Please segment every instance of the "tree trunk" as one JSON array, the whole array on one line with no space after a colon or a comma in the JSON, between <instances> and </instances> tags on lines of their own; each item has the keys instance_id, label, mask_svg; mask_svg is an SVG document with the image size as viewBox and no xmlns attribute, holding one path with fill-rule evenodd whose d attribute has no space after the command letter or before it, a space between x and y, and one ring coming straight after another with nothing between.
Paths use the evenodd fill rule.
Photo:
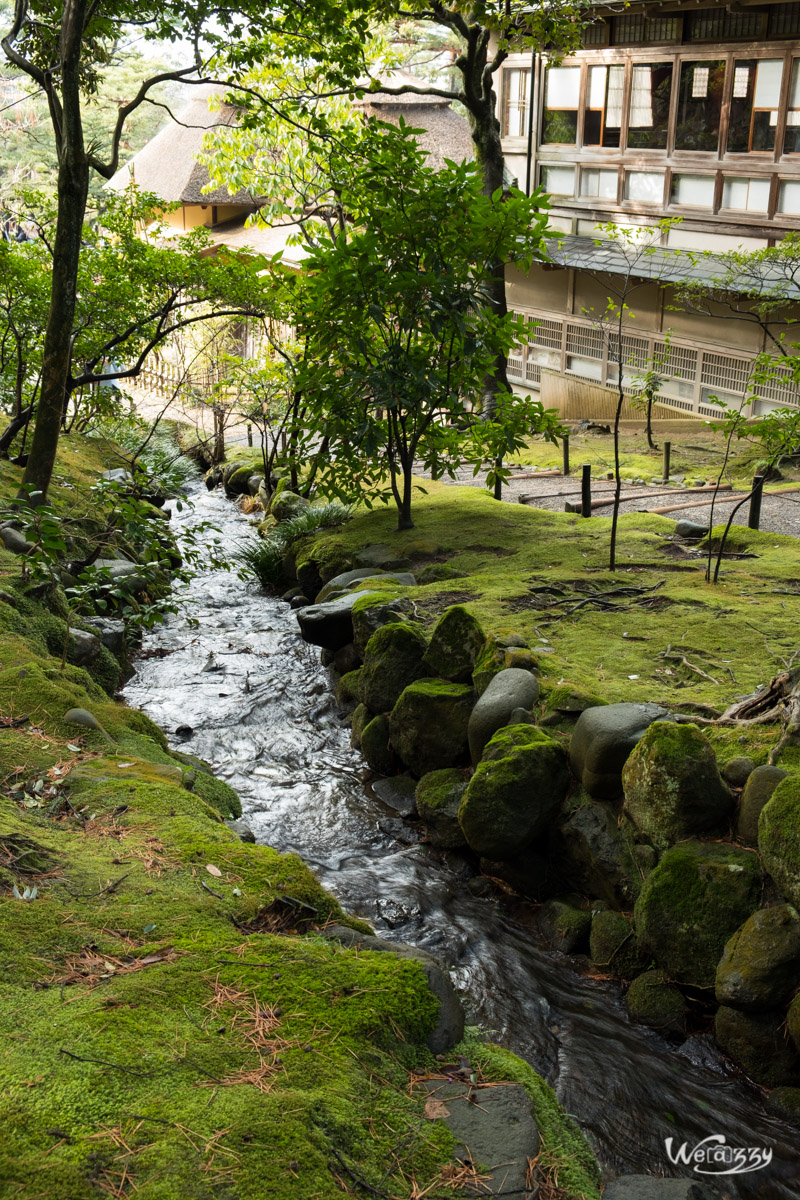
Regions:
<instances>
[{"instance_id":1,"label":"tree trunk","mask_svg":"<svg viewBox=\"0 0 800 1200\"><path fill-rule=\"evenodd\" d=\"M86 15L86 0L67 0L62 10L60 99L51 81L45 86L57 133L59 167L58 172L58 201L50 304L44 342L40 393L32 442L20 492L22 499L36 493L31 503L45 503L53 471L69 387L72 342L76 305L78 271L90 169L83 138L80 97L81 44Z\"/></svg>"},{"instance_id":2,"label":"tree trunk","mask_svg":"<svg viewBox=\"0 0 800 1200\"><path fill-rule=\"evenodd\" d=\"M398 503L398 531L414 528L414 523L411 516L411 504L413 481L413 464L403 468L403 481L402 494Z\"/></svg>"},{"instance_id":3,"label":"tree trunk","mask_svg":"<svg viewBox=\"0 0 800 1200\"><path fill-rule=\"evenodd\" d=\"M501 127L496 114L497 100L493 82L494 76L488 65L488 32L486 36L471 36L461 60L464 89L463 102L467 110L475 152L475 159L483 174L483 193L490 196L504 185L505 162L501 140ZM482 415L490 419L496 409L496 394L509 390L507 371L507 356L499 353L494 362L494 370L485 377L482 392ZM488 303L494 313L500 317L507 315L505 263L498 259L491 263L485 285Z\"/></svg>"},{"instance_id":4,"label":"tree trunk","mask_svg":"<svg viewBox=\"0 0 800 1200\"><path fill-rule=\"evenodd\" d=\"M0 437L0 457L6 457L15 438L22 428L25 427L32 417L33 409L33 405L31 404L21 412L12 418Z\"/></svg>"}]
</instances>

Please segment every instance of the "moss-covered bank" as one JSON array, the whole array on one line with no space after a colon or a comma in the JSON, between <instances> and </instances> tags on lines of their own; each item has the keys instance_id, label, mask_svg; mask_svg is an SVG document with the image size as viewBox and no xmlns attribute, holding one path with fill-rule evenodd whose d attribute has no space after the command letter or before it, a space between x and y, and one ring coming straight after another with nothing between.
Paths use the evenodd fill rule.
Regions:
<instances>
[{"instance_id":1,"label":"moss-covered bank","mask_svg":"<svg viewBox=\"0 0 800 1200\"><path fill-rule=\"evenodd\" d=\"M423 1119L423 1099L409 1087L414 1072L436 1067L426 1042L439 1010L419 964L390 954L348 950L318 933L329 921L354 925L296 856L241 842L222 819L237 812L237 797L198 765L170 753L162 733L148 718L113 701L98 681L79 666L61 665L48 640L49 598L25 596L16 559L1 553L0 629L0 1037L0 1195L53 1200L92 1200L100 1194L155 1198L318 1200L371 1190L403 1198L422 1188L431 1197L453 1194L445 1182L453 1141L441 1122ZM546 1161L572 1197L598 1198L597 1172L586 1145L536 1075L505 1053L492 1077L521 1073L541 1117ZM82 488L106 463L76 456L60 466ZM75 708L91 714L99 729L66 718ZM479 1068L490 1050L465 1046ZM18 618L32 604L30 628Z\"/></svg>"}]
</instances>

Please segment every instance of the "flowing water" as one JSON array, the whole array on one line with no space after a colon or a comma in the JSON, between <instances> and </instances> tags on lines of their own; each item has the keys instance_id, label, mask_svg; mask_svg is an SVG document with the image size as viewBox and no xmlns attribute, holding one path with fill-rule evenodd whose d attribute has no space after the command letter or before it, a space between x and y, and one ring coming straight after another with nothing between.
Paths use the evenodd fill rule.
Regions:
<instances>
[{"instance_id":1,"label":"flowing water","mask_svg":"<svg viewBox=\"0 0 800 1200\"><path fill-rule=\"evenodd\" d=\"M331 695L332 674L320 665L318 650L303 643L292 610L223 570L207 569L180 595L180 611L146 637L145 654L125 690L128 702L143 709L168 732L174 745L210 761L241 795L245 818L261 842L300 855L349 912L365 917L383 937L421 946L445 960L464 995L470 1022L479 1023L543 1074L592 1140L607 1178L629 1173L691 1175L691 1167L671 1166L664 1139L691 1147L713 1134L724 1134L729 1146L771 1149L772 1164L757 1171L711 1180L729 1200L800 1200L800 1134L765 1112L761 1093L729 1069L708 1036L697 1036L678 1048L628 1022L619 986L582 975L579 963L545 949L537 935L530 905L508 899L474 895L466 885L475 872L465 861L418 843L415 829L392 814L363 783L363 760L349 748L349 735ZM195 517L214 521L230 550L249 535L244 516L219 493L207 493L198 485L192 496ZM177 529L194 518L188 508L174 518Z\"/></svg>"}]
</instances>

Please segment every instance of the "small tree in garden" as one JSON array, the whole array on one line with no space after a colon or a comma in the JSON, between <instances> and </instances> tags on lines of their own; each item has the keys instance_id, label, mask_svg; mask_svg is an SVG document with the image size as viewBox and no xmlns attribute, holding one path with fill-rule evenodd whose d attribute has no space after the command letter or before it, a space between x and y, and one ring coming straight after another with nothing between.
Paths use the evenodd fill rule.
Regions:
<instances>
[{"instance_id":1,"label":"small tree in garden","mask_svg":"<svg viewBox=\"0 0 800 1200\"><path fill-rule=\"evenodd\" d=\"M362 497L367 503L394 498L400 529L412 527L413 468L416 460L436 478L466 461L479 466L513 452L534 431L554 438L559 423L541 405L502 390L493 417L480 422L473 416L484 378L499 355L525 336L522 320L510 315L500 316L484 300L487 265L499 258L529 263L540 247L546 221L536 199L518 193L483 195L481 175L473 165L448 163L439 173L427 166L411 130L371 122L367 132L371 152L353 163L339 163L339 197L349 234L316 249L307 257L298 290L297 333L305 340L306 358L300 386L312 413L312 425L330 440L330 456L319 468L323 489L342 498Z\"/></svg>"},{"instance_id":2,"label":"small tree in garden","mask_svg":"<svg viewBox=\"0 0 800 1200\"><path fill-rule=\"evenodd\" d=\"M632 382L633 389L632 404L645 410L645 429L649 450L654 451L659 450L653 439L652 420L653 406L668 375L669 351L671 334L667 332L664 336L662 347L654 352L643 371L636 375Z\"/></svg>"},{"instance_id":3,"label":"small tree in garden","mask_svg":"<svg viewBox=\"0 0 800 1200\"><path fill-rule=\"evenodd\" d=\"M800 449L800 343L791 340L790 331L797 322L795 313L800 292L800 234L790 234L775 246L755 251L705 252L691 255L694 265L702 269L677 287L676 298L683 308L756 327L767 350L755 357L748 380L747 393L736 410L716 401L722 411L718 428L725 435L725 452L713 499L727 470L733 444L745 438L758 444L765 469L777 466L784 456ZM722 537L716 545L716 560L712 574L713 546L709 543L706 579L718 582L724 548L736 513L752 497L752 490L731 510ZM748 409L756 415L765 390L780 394L783 404L761 415L748 416ZM711 505L711 525L715 506Z\"/></svg>"}]
</instances>

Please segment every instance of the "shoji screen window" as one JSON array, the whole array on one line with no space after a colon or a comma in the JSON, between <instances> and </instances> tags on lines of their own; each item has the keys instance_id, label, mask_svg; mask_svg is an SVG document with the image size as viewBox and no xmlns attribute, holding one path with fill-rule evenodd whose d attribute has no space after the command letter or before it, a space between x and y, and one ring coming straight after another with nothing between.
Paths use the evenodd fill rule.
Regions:
<instances>
[{"instance_id":1,"label":"shoji screen window","mask_svg":"<svg viewBox=\"0 0 800 1200\"><path fill-rule=\"evenodd\" d=\"M503 135L507 137L527 137L529 120L529 101L530 69L505 69L503 75Z\"/></svg>"},{"instance_id":2,"label":"shoji screen window","mask_svg":"<svg viewBox=\"0 0 800 1200\"><path fill-rule=\"evenodd\" d=\"M575 189L575 168L571 166L553 165L543 165L541 169L541 183L546 192L555 196L573 196Z\"/></svg>"},{"instance_id":3,"label":"shoji screen window","mask_svg":"<svg viewBox=\"0 0 800 1200\"><path fill-rule=\"evenodd\" d=\"M800 59L793 59L792 74L790 84L784 141L783 153L800 153Z\"/></svg>"},{"instance_id":4,"label":"shoji screen window","mask_svg":"<svg viewBox=\"0 0 800 1200\"><path fill-rule=\"evenodd\" d=\"M580 178L580 196L586 198L596 198L616 201L618 190L618 171L612 170L582 167Z\"/></svg>"},{"instance_id":5,"label":"shoji screen window","mask_svg":"<svg viewBox=\"0 0 800 1200\"><path fill-rule=\"evenodd\" d=\"M766 214L769 208L770 188L770 179L764 179L737 177L725 177L723 185L722 204L723 209L761 213Z\"/></svg>"},{"instance_id":6,"label":"shoji screen window","mask_svg":"<svg viewBox=\"0 0 800 1200\"><path fill-rule=\"evenodd\" d=\"M666 149L668 132L673 72L673 63L657 63L653 64L633 64L627 143L629 148L650 149Z\"/></svg>"},{"instance_id":7,"label":"shoji screen window","mask_svg":"<svg viewBox=\"0 0 800 1200\"><path fill-rule=\"evenodd\" d=\"M725 73L725 62L721 60L688 61L681 64L675 146L676 150L705 151L716 151L718 146L720 121Z\"/></svg>"},{"instance_id":8,"label":"shoji screen window","mask_svg":"<svg viewBox=\"0 0 800 1200\"><path fill-rule=\"evenodd\" d=\"M580 67L551 67L547 69L545 99L545 106L542 135L542 142L546 144L575 144L577 139L578 116L580 99Z\"/></svg>"},{"instance_id":9,"label":"shoji screen window","mask_svg":"<svg viewBox=\"0 0 800 1200\"><path fill-rule=\"evenodd\" d=\"M781 91L783 60L736 60L733 65L733 76L727 151L736 153L757 152L768 152L774 150Z\"/></svg>"},{"instance_id":10,"label":"shoji screen window","mask_svg":"<svg viewBox=\"0 0 800 1200\"><path fill-rule=\"evenodd\" d=\"M617 148L621 145L621 132L624 78L624 66L620 65L594 66L589 68L586 111L584 121L584 145Z\"/></svg>"}]
</instances>

